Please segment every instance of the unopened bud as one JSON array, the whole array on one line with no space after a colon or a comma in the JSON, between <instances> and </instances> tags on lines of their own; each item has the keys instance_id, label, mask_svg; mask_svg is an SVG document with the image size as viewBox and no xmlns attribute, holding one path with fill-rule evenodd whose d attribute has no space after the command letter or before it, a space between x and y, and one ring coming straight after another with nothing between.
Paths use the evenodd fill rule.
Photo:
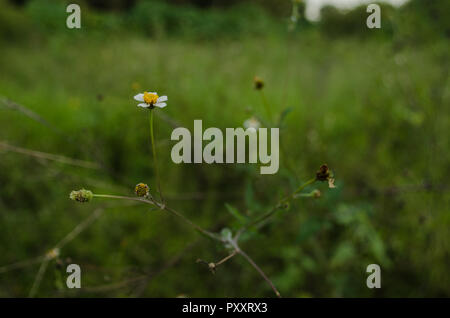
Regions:
<instances>
[{"instance_id":1,"label":"unopened bud","mask_svg":"<svg viewBox=\"0 0 450 318\"><path fill-rule=\"evenodd\" d=\"M320 190L316 189L311 192L311 193L314 198L318 198L322 195L321 194Z\"/></svg>"},{"instance_id":2,"label":"unopened bud","mask_svg":"<svg viewBox=\"0 0 450 318\"><path fill-rule=\"evenodd\" d=\"M70 193L70 199L76 201L84 203L84 202L88 202L93 199L93 195L92 191L83 189L75 191L75 190Z\"/></svg>"}]
</instances>

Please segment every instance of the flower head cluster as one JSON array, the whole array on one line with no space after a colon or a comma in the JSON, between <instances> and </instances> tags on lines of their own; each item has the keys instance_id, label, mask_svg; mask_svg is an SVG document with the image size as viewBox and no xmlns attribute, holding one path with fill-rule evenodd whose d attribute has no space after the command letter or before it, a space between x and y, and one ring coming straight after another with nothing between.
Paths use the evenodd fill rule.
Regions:
<instances>
[{"instance_id":1,"label":"flower head cluster","mask_svg":"<svg viewBox=\"0 0 450 318\"><path fill-rule=\"evenodd\" d=\"M73 191L71 192L69 198L70 196L70 199L75 201L85 203L83 202L88 202L93 199L93 194L90 190L80 189L81 190Z\"/></svg>"},{"instance_id":2,"label":"flower head cluster","mask_svg":"<svg viewBox=\"0 0 450 318\"><path fill-rule=\"evenodd\" d=\"M167 96L158 96L156 92L146 92L135 95L134 98L135 100L139 101L138 107L140 107L152 109L155 107L163 108L167 106L165 102L169 99L168 98Z\"/></svg>"},{"instance_id":3,"label":"flower head cluster","mask_svg":"<svg viewBox=\"0 0 450 318\"><path fill-rule=\"evenodd\" d=\"M319 169L316 174L316 180L321 181L328 181L329 188L335 188L333 175L326 164L323 164Z\"/></svg>"}]
</instances>

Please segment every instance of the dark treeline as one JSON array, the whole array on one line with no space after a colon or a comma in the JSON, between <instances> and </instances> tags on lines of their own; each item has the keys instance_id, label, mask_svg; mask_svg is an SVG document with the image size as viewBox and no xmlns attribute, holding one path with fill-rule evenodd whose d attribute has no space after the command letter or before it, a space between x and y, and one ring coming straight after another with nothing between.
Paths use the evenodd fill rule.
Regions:
<instances>
[{"instance_id":1,"label":"dark treeline","mask_svg":"<svg viewBox=\"0 0 450 318\"><path fill-rule=\"evenodd\" d=\"M128 31L139 33L149 36L179 36L198 39L214 39L224 37L236 38L245 35L266 35L270 33L285 33L292 11L292 0L286 0L168 0L83 0L78 3L89 10L84 11L84 23L92 30L99 32L105 30L109 32ZM365 4L351 10L343 11L331 6L322 7L321 19L317 24L304 19L305 5L302 1L298 7L300 16L295 30L302 32L312 28L329 37L350 36L365 38L379 37L401 39L400 41L427 42L441 36L448 37L450 33L450 23L446 16L450 9L450 1L440 0L435 1L419 0L411 0L401 7L397 8L385 3L380 3L382 15L382 29L369 31L365 26L365 21L368 15ZM58 29L60 19L66 14L64 8L66 2L57 0L3 0L10 3L13 9L3 8L0 16L4 21L0 23L0 29L9 30L6 34L26 30L27 21L23 21L20 26L16 23L23 11L27 17L22 20L30 20L40 28L53 31ZM34 32L34 26L27 29Z\"/></svg>"}]
</instances>

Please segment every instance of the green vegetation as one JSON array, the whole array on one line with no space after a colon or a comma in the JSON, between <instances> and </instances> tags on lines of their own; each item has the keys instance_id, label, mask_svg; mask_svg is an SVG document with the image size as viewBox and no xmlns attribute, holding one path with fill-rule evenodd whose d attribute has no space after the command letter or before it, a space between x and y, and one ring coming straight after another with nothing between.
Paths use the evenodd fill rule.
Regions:
<instances>
[{"instance_id":1,"label":"green vegetation","mask_svg":"<svg viewBox=\"0 0 450 318\"><path fill-rule=\"evenodd\" d=\"M133 196L136 183L145 182L155 194L157 186L148 129L148 111L137 107L132 96L147 89L169 96L168 107L156 112L155 133L162 187L168 203L201 226L216 233L227 227L234 233L240 225L265 213L286 195L314 176L320 165L326 162L335 174L337 189L328 189L326 182L309 186L306 191L321 190L321 198L305 197L292 202L288 209L277 214L267 226L250 234L240 245L267 274L284 297L397 297L450 296L449 255L450 250L449 177L449 60L448 23L432 14L436 2L414 1L401 10L390 9L390 28L372 31L361 25L358 34L343 28L333 35L326 19L317 25L302 21L293 33L287 32L287 15L283 19L254 5L204 9L144 1L124 12L102 12L82 7L82 30L67 30L64 3L32 1L19 8L1 1L0 19L0 296L27 296L38 272L39 264L2 272L2 266L43 255L98 208L105 208L97 220L61 249L60 256L49 264L36 295L42 297L65 296L229 297L274 296L268 285L243 257L235 256L219 267L214 276L197 259L215 263L230 254L225 248L204 237L169 214L144 205L93 198L92 202L79 204L69 199L70 192L83 187L97 193ZM280 118L281 165L277 175L260 175L257 165L175 165L171 160L171 132L177 124L192 130L194 119L202 119L205 127L239 127L253 115L268 121L261 97L251 81L256 74L265 80L264 95L276 120ZM65 289L65 262L69 261L82 266L82 288L79 292ZM374 262L382 268L382 289L367 289L365 268ZM73 159L53 158L30 150L63 156ZM133 280L149 273L149 278Z\"/></svg>"}]
</instances>

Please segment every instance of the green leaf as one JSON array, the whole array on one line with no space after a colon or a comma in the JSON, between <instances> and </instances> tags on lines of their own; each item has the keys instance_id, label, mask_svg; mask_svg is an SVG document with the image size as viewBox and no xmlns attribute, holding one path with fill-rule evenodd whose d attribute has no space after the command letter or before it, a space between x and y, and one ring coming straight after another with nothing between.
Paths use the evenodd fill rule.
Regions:
<instances>
[{"instance_id":1,"label":"green leaf","mask_svg":"<svg viewBox=\"0 0 450 318\"><path fill-rule=\"evenodd\" d=\"M243 215L234 207L227 203L225 203L225 207L227 208L228 212L230 212L240 223L244 224L247 222L247 218Z\"/></svg>"}]
</instances>

